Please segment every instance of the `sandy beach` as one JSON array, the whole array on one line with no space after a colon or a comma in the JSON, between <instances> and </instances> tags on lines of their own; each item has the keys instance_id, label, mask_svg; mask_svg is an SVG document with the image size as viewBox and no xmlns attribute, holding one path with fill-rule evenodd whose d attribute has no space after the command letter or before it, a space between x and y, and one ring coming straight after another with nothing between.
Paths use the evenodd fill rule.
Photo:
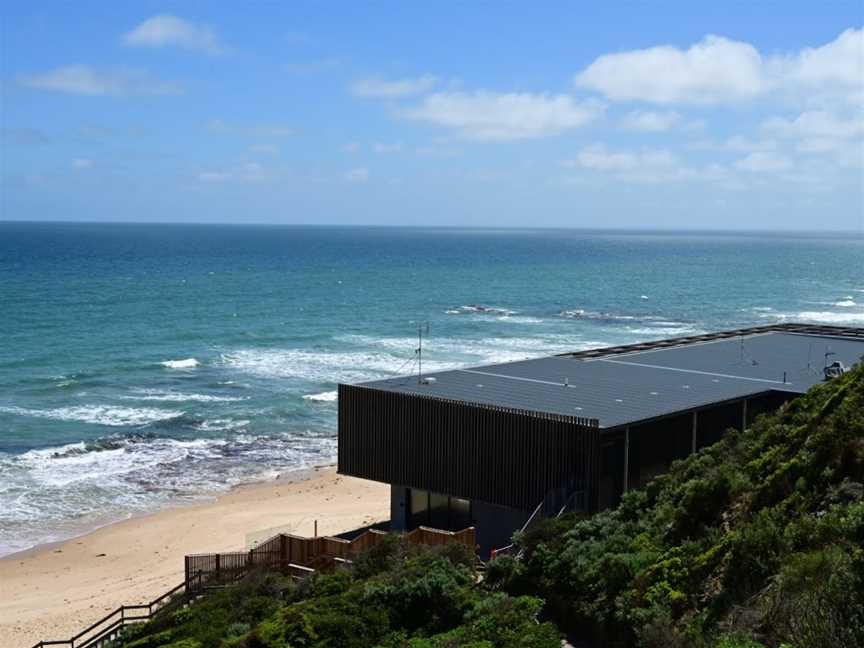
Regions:
<instances>
[{"instance_id":1,"label":"sandy beach","mask_svg":"<svg viewBox=\"0 0 864 648\"><path fill-rule=\"evenodd\" d=\"M211 502L173 508L112 524L80 537L59 544L41 547L0 559L0 645L4 648L28 648L41 640L66 639L121 604L145 603L183 581L183 558L185 554L233 550L245 547L250 538L265 536L273 529L311 536L316 518L320 535L339 533L389 518L389 491L386 485L337 475L334 468L328 467L291 475L277 481L241 486Z\"/></svg>"}]
</instances>

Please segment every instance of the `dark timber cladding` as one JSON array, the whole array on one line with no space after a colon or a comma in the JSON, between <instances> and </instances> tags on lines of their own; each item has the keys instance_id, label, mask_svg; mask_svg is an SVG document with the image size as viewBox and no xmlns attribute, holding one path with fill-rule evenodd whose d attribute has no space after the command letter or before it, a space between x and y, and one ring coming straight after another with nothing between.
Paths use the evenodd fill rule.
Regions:
<instances>
[{"instance_id":1,"label":"dark timber cladding","mask_svg":"<svg viewBox=\"0 0 864 648\"><path fill-rule=\"evenodd\" d=\"M339 385L339 436L338 459L339 473L522 509L534 508L552 489L565 488L569 491L592 490L598 480L599 430L596 420L399 393L355 385Z\"/></svg>"}]
</instances>

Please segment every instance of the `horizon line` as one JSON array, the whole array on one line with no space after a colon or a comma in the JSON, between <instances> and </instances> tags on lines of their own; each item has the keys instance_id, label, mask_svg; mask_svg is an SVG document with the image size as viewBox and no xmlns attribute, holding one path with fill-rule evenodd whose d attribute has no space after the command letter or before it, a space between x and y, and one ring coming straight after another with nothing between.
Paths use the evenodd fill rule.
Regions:
<instances>
[{"instance_id":1,"label":"horizon line","mask_svg":"<svg viewBox=\"0 0 864 648\"><path fill-rule=\"evenodd\" d=\"M302 228L400 229L481 230L542 231L573 231L627 233L637 232L656 233L760 234L853 234L864 237L864 229L754 228L716 228L708 227L698 228L676 227L623 227L609 226L603 227L548 225L528 226L504 225L450 225L446 224L430 225L408 224L342 223L278 223L257 221L253 222L191 221L140 221L94 220L0 219L0 226L16 224L45 225L127 225L131 226L150 225L179 226L267 227Z\"/></svg>"}]
</instances>

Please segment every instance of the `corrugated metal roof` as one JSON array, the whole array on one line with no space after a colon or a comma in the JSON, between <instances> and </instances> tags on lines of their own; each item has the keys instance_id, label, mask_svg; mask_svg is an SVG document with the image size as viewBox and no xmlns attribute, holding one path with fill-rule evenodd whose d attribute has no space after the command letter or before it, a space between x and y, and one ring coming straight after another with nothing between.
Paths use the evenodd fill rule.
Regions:
<instances>
[{"instance_id":1,"label":"corrugated metal roof","mask_svg":"<svg viewBox=\"0 0 864 648\"><path fill-rule=\"evenodd\" d=\"M365 387L474 403L598 419L602 428L617 427L769 391L803 392L822 381L824 364L838 360L848 367L857 364L864 354L864 329L835 329L825 327L809 332L795 332L793 325L750 329L738 335L723 333L700 338L665 341L616 348L612 353L604 354L602 350L426 374L424 378L435 378L427 384L419 384L416 375L364 383Z\"/></svg>"}]
</instances>

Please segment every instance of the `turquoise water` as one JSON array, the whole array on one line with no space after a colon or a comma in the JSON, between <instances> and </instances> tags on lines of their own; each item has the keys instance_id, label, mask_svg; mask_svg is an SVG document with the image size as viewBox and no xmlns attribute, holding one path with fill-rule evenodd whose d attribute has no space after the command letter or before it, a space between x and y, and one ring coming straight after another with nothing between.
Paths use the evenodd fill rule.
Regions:
<instances>
[{"instance_id":1,"label":"turquoise water","mask_svg":"<svg viewBox=\"0 0 864 648\"><path fill-rule=\"evenodd\" d=\"M0 223L0 554L59 539L136 512L149 511L176 499L193 499L248 481L335 459L335 384L413 371L417 323L430 323L423 365L434 370L747 325L791 320L864 326L864 243L859 236L832 236L552 231Z\"/></svg>"}]
</instances>

